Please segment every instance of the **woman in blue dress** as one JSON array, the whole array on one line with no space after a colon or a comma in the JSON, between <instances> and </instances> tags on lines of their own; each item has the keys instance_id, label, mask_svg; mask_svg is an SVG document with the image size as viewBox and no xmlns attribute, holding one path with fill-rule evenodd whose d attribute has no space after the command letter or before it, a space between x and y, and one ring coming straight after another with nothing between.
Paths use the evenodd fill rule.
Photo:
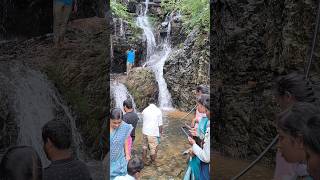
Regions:
<instances>
[{"instance_id":1,"label":"woman in blue dress","mask_svg":"<svg viewBox=\"0 0 320 180\"><path fill-rule=\"evenodd\" d=\"M127 174L127 164L130 159L130 155L128 143L128 138L133 128L132 125L128 124L123 121L122 122L123 113L121 109L119 108L114 108L113 110L112 108L110 115L111 115L110 122L110 179L112 180L117 176L123 176Z\"/></svg>"}]
</instances>

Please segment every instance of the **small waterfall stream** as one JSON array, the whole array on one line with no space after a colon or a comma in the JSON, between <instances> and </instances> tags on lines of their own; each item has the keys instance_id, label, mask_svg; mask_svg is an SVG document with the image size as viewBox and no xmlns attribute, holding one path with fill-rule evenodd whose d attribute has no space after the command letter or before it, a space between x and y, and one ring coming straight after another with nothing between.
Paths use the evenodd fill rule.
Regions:
<instances>
[{"instance_id":1,"label":"small waterfall stream","mask_svg":"<svg viewBox=\"0 0 320 180\"><path fill-rule=\"evenodd\" d=\"M40 157L44 167L50 164L43 150L42 129L43 125L49 121L55 119L63 121L71 126L73 138L73 147L76 151L76 155L80 157L80 148L82 139L76 128L75 121L68 107L64 103L52 84L47 80L46 76L19 63L10 63L10 65L5 64L1 64L2 68L0 68L0 81L5 84L10 88L10 98L11 100L9 105L14 112L14 118L18 127L18 136L17 145L27 145L31 146L36 150Z\"/></svg>"},{"instance_id":2,"label":"small waterfall stream","mask_svg":"<svg viewBox=\"0 0 320 180\"><path fill-rule=\"evenodd\" d=\"M172 109L171 95L168 90L167 85L163 76L163 67L168 57L171 52L170 40L171 26L172 14L166 18L166 23L168 24L167 29L167 35L164 40L162 44L158 45L160 46L158 49L155 41L155 37L152 31L152 28L149 23L147 14L148 10L148 6L149 0L145 0L145 10L142 14L141 13L137 19L137 25L144 30L144 34L147 40L147 57L146 64L143 66L148 66L152 68L153 72L155 73L156 79L158 83L159 89L159 96L158 100L159 104L162 109Z\"/></svg>"},{"instance_id":3,"label":"small waterfall stream","mask_svg":"<svg viewBox=\"0 0 320 180\"><path fill-rule=\"evenodd\" d=\"M123 101L124 101L129 98L132 100L133 104L134 111L136 112L136 105L132 96L128 91L124 84L115 81L110 84L110 89L111 97L113 97L115 101L116 104L115 107L120 108L121 108L124 113L123 106Z\"/></svg>"}]
</instances>

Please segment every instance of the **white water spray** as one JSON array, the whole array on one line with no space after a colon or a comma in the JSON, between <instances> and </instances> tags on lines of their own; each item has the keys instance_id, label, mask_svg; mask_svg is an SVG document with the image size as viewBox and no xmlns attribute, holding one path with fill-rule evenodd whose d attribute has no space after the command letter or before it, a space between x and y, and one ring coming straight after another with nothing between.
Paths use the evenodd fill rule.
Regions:
<instances>
[{"instance_id":1,"label":"white water spray","mask_svg":"<svg viewBox=\"0 0 320 180\"><path fill-rule=\"evenodd\" d=\"M110 84L110 91L112 94L111 98L112 97L114 98L116 105L114 105L118 108L122 109L123 112L123 102L124 101L129 98L132 100L134 111L136 111L136 105L133 98L129 92L128 91L124 84L115 81Z\"/></svg>"}]
</instances>

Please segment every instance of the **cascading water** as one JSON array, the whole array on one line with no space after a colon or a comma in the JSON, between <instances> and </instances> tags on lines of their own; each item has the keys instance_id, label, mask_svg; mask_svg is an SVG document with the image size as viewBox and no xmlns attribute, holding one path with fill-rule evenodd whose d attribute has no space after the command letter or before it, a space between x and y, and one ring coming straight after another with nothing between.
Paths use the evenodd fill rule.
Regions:
<instances>
[{"instance_id":1,"label":"cascading water","mask_svg":"<svg viewBox=\"0 0 320 180\"><path fill-rule=\"evenodd\" d=\"M129 92L128 91L124 84L115 81L110 84L110 89L113 97L116 104L115 106L122 109L124 112L123 107L123 101L124 101L129 98L132 100L134 111L136 111L136 105L133 98Z\"/></svg>"},{"instance_id":2,"label":"cascading water","mask_svg":"<svg viewBox=\"0 0 320 180\"><path fill-rule=\"evenodd\" d=\"M141 8L140 12L143 12L143 14L141 13L137 18L137 23L136 21L137 26L143 29L145 38L146 38L147 42L147 59L151 58L150 57L154 52L157 45L156 44L155 38L153 33L152 30L152 29L148 20L148 16L146 15L148 10L148 0L146 0L146 7L145 11L142 11L142 6L140 6Z\"/></svg>"},{"instance_id":3,"label":"cascading water","mask_svg":"<svg viewBox=\"0 0 320 180\"><path fill-rule=\"evenodd\" d=\"M120 18L120 35L121 37L124 36L123 22L123 20L124 19Z\"/></svg>"},{"instance_id":4,"label":"cascading water","mask_svg":"<svg viewBox=\"0 0 320 180\"><path fill-rule=\"evenodd\" d=\"M44 124L53 119L57 118L57 111L61 112L59 119L67 120L70 123L77 155L79 155L79 149L81 141L81 137L77 132L74 120L67 106L63 105L61 99L54 89L54 86L41 73L28 68L20 64L15 64L9 67L5 70L0 70L0 80L9 86L12 93L12 106L14 113L15 120L18 128L18 138L17 143L20 145L26 145L31 146L36 150L40 157L43 165L45 167L50 164L43 150L42 129Z\"/></svg>"},{"instance_id":5,"label":"cascading water","mask_svg":"<svg viewBox=\"0 0 320 180\"><path fill-rule=\"evenodd\" d=\"M139 14L141 15L137 18L137 25L144 30L144 34L147 39L147 57L146 64L144 65L150 66L155 74L157 82L158 82L159 90L159 95L158 99L160 107L164 109L164 108L168 108L168 109L172 108L171 97L171 96L167 88L167 85L164 78L163 77L163 67L171 51L170 42L171 22L172 18L172 14L166 18L166 23L168 24L167 29L167 35L165 39L162 44L162 48L158 51L154 51L156 48L155 38L150 26L148 22L147 11L148 13L148 6L149 0L146 0L145 4L146 8L143 15Z\"/></svg>"}]
</instances>

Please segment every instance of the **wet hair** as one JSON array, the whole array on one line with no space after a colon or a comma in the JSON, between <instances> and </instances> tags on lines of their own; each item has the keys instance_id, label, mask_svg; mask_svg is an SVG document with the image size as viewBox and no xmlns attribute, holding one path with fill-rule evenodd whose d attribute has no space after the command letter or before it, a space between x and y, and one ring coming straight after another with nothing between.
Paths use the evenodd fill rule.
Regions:
<instances>
[{"instance_id":1,"label":"wet hair","mask_svg":"<svg viewBox=\"0 0 320 180\"><path fill-rule=\"evenodd\" d=\"M133 107L131 99L127 99L123 102L123 106L129 108L127 109L132 109Z\"/></svg>"},{"instance_id":2,"label":"wet hair","mask_svg":"<svg viewBox=\"0 0 320 180\"><path fill-rule=\"evenodd\" d=\"M56 148L61 149L69 149L71 145L72 139L72 134L70 129L65 123L57 121L58 120L51 120L44 125L42 129L42 137L45 144L49 138Z\"/></svg>"},{"instance_id":3,"label":"wet hair","mask_svg":"<svg viewBox=\"0 0 320 180\"><path fill-rule=\"evenodd\" d=\"M316 101L315 93L314 92L311 84L309 80L306 79L303 75L295 73L292 73L287 75L277 78L275 88L276 94L279 96L283 96L289 93L298 101L300 102L304 102L315 103Z\"/></svg>"},{"instance_id":4,"label":"wet hair","mask_svg":"<svg viewBox=\"0 0 320 180\"><path fill-rule=\"evenodd\" d=\"M114 119L112 120L119 119L123 119L123 113L121 109L119 108L113 108L110 113L110 119Z\"/></svg>"},{"instance_id":5,"label":"wet hair","mask_svg":"<svg viewBox=\"0 0 320 180\"><path fill-rule=\"evenodd\" d=\"M129 175L134 176L136 173L141 171L144 167L143 161L140 158L136 157L131 159L130 159L127 166L127 170Z\"/></svg>"},{"instance_id":6,"label":"wet hair","mask_svg":"<svg viewBox=\"0 0 320 180\"><path fill-rule=\"evenodd\" d=\"M204 106L206 109L210 111L210 95L206 94L202 94L201 96L197 98L197 102Z\"/></svg>"},{"instance_id":7,"label":"wet hair","mask_svg":"<svg viewBox=\"0 0 320 180\"><path fill-rule=\"evenodd\" d=\"M205 85L200 85L196 87L196 92L201 92L203 94L209 94L209 88Z\"/></svg>"},{"instance_id":8,"label":"wet hair","mask_svg":"<svg viewBox=\"0 0 320 180\"><path fill-rule=\"evenodd\" d=\"M40 159L37 153L32 147L26 146L16 146L9 148L3 157L0 166L0 179L3 180L42 180L42 164Z\"/></svg>"}]
</instances>

